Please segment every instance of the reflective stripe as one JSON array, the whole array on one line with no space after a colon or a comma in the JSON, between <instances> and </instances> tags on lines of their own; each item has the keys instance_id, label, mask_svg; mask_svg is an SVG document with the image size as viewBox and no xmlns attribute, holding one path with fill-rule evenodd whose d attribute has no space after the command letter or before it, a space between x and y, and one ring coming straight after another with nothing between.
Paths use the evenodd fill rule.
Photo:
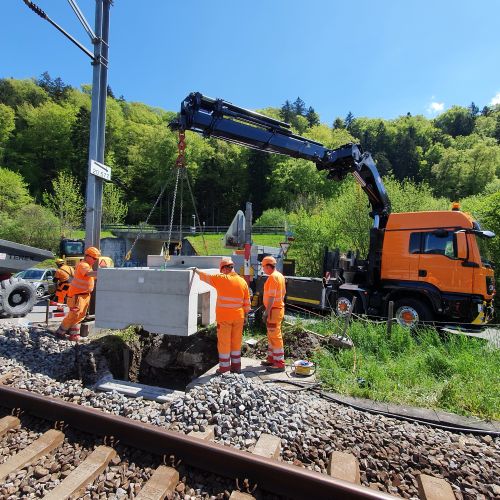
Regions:
<instances>
[{"instance_id":1,"label":"reflective stripe","mask_svg":"<svg viewBox=\"0 0 500 500\"><path fill-rule=\"evenodd\" d=\"M230 363L229 361L225 362L219 361L219 366L222 367L230 367Z\"/></svg>"},{"instance_id":2,"label":"reflective stripe","mask_svg":"<svg viewBox=\"0 0 500 500\"><path fill-rule=\"evenodd\" d=\"M231 351L231 357L237 356L241 356L241 351Z\"/></svg>"},{"instance_id":3,"label":"reflective stripe","mask_svg":"<svg viewBox=\"0 0 500 500\"><path fill-rule=\"evenodd\" d=\"M222 304L217 301L216 307L225 308L235 309L239 309L243 307L242 306L241 304Z\"/></svg>"},{"instance_id":4,"label":"reflective stripe","mask_svg":"<svg viewBox=\"0 0 500 500\"><path fill-rule=\"evenodd\" d=\"M243 300L242 298L238 298L232 297L222 296L218 295L218 299L233 302L241 303Z\"/></svg>"}]
</instances>

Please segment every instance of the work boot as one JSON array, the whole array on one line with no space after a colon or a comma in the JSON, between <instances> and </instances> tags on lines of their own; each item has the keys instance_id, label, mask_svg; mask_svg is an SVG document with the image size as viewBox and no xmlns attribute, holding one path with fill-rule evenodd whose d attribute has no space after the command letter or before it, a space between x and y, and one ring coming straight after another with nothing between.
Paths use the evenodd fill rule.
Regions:
<instances>
[{"instance_id":1,"label":"work boot","mask_svg":"<svg viewBox=\"0 0 500 500\"><path fill-rule=\"evenodd\" d=\"M241 363L237 363L239 364L231 364L231 370L230 368L231 373L235 373L240 374L241 372Z\"/></svg>"},{"instance_id":2,"label":"work boot","mask_svg":"<svg viewBox=\"0 0 500 500\"><path fill-rule=\"evenodd\" d=\"M275 363L274 362L273 358L267 357L267 359L262 361L261 360L261 365L267 367L271 366Z\"/></svg>"},{"instance_id":3,"label":"work boot","mask_svg":"<svg viewBox=\"0 0 500 500\"><path fill-rule=\"evenodd\" d=\"M219 367L216 371L215 374L218 375L222 375L226 373L230 373L230 367L226 367L222 368Z\"/></svg>"},{"instance_id":4,"label":"work boot","mask_svg":"<svg viewBox=\"0 0 500 500\"><path fill-rule=\"evenodd\" d=\"M285 372L285 367L284 365L274 364L271 366L267 366L266 371L266 372L271 373L280 373Z\"/></svg>"},{"instance_id":5,"label":"work boot","mask_svg":"<svg viewBox=\"0 0 500 500\"><path fill-rule=\"evenodd\" d=\"M60 339L67 339L67 332L60 326L58 329L52 332L54 336Z\"/></svg>"}]
</instances>

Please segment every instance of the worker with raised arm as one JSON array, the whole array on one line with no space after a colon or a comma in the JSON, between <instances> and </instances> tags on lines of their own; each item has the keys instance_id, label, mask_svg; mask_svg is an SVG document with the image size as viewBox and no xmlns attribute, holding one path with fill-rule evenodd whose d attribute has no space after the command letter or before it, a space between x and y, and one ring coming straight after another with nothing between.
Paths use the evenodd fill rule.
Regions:
<instances>
[{"instance_id":1,"label":"worker with raised arm","mask_svg":"<svg viewBox=\"0 0 500 500\"><path fill-rule=\"evenodd\" d=\"M58 268L55 273L54 277L54 281L56 284L56 290L55 294L58 305L58 310L62 308L62 307L65 302L68 290L71 282L74 275L74 268L66 263L63 259L59 258L55 261Z\"/></svg>"},{"instance_id":2,"label":"worker with raised arm","mask_svg":"<svg viewBox=\"0 0 500 500\"><path fill-rule=\"evenodd\" d=\"M280 272L276 270L276 259L271 256L266 256L262 261L262 267L264 272L268 277L264 285L263 302L264 307L263 320L266 324L268 340L268 352L266 361L261 362L269 373L285 372L284 347L281 326L284 315L284 300L286 292L284 276Z\"/></svg>"},{"instance_id":3,"label":"worker with raised arm","mask_svg":"<svg viewBox=\"0 0 500 500\"><path fill-rule=\"evenodd\" d=\"M61 338L66 338L69 334L69 340L79 341L80 325L81 321L85 318L90 302L91 294L94 288L94 282L98 272L93 270L93 267L101 255L99 250L94 247L88 247L84 253L84 258L80 261L76 267L74 276L70 284L67 295L67 304L71 310L64 318L55 335Z\"/></svg>"},{"instance_id":4,"label":"worker with raised arm","mask_svg":"<svg viewBox=\"0 0 500 500\"><path fill-rule=\"evenodd\" d=\"M216 312L217 330L217 344L219 359L219 367L216 373L221 374L229 372L241 373L241 353L242 337L245 318L250 310L250 298L248 286L245 280L234 271L234 264L231 258L225 257L221 259L219 267L220 273L213 275L206 273L194 268L194 272L199 275L201 280L215 288L217 292Z\"/></svg>"}]
</instances>

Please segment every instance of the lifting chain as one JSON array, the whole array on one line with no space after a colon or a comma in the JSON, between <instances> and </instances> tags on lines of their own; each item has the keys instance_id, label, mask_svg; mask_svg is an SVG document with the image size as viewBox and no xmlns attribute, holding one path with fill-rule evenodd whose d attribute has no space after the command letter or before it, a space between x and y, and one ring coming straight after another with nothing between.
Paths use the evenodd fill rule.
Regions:
<instances>
[{"instance_id":1,"label":"lifting chain","mask_svg":"<svg viewBox=\"0 0 500 500\"><path fill-rule=\"evenodd\" d=\"M170 220L169 238L167 252L165 255L165 260L169 260L168 250L170 243L170 239L172 230L173 218L173 214L175 205L176 195L178 184L180 169L185 166L185 149L186 145L185 140L185 135L184 131L179 131L178 154L176 161L177 170L177 174L174 192L171 221ZM144 225L146 227L151 216L162 196L168 184L169 180L167 180L147 217ZM127 253L125 258L126 262L130 260L133 250L138 240L143 233L142 228L138 233L130 249Z\"/></svg>"},{"instance_id":2,"label":"lifting chain","mask_svg":"<svg viewBox=\"0 0 500 500\"><path fill-rule=\"evenodd\" d=\"M171 212L167 244L165 250L165 244L163 251L165 261L170 260L170 248L174 217L177 194L180 178L182 186L182 181L185 171L185 150L186 146L185 137L185 133L182 129L179 132L178 147L178 155L175 164L177 168L176 179L173 196L172 208ZM181 190L180 215L181 225L182 223L182 187ZM181 242L177 247L180 251Z\"/></svg>"}]
</instances>

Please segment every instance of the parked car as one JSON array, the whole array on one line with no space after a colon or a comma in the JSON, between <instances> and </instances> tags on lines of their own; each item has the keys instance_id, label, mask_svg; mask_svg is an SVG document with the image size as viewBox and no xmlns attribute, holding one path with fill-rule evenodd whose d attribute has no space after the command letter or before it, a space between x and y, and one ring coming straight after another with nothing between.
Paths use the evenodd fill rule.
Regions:
<instances>
[{"instance_id":1,"label":"parked car","mask_svg":"<svg viewBox=\"0 0 500 500\"><path fill-rule=\"evenodd\" d=\"M30 268L16 274L15 276L23 279L31 284L35 289L37 300L47 295L52 295L55 291L56 285L53 281L56 269L50 268L46 269Z\"/></svg>"}]
</instances>

